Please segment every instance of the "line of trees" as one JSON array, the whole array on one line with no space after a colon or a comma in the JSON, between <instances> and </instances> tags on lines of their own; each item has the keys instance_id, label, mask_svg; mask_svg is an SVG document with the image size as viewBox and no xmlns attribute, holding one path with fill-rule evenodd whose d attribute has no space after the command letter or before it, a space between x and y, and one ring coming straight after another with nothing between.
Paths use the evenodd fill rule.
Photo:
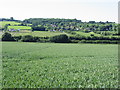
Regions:
<instances>
[{"instance_id":1,"label":"line of trees","mask_svg":"<svg viewBox=\"0 0 120 90\"><path fill-rule=\"evenodd\" d=\"M20 20L16 20L12 17L8 18L0 18L0 21L11 21L22 22Z\"/></svg>"},{"instance_id":2,"label":"line of trees","mask_svg":"<svg viewBox=\"0 0 120 90\"><path fill-rule=\"evenodd\" d=\"M94 36L90 37L77 36L73 37L75 36L69 36L69 37L65 34L58 35L50 37L38 37L34 36L34 37L30 35L20 36L12 36L10 33L6 32L2 35L2 41L14 41L29 42L48 42L63 43L117 43L115 44L119 43L120 37L110 37L112 38L108 37L98 37Z\"/></svg>"},{"instance_id":3,"label":"line of trees","mask_svg":"<svg viewBox=\"0 0 120 90\"><path fill-rule=\"evenodd\" d=\"M44 26L32 26L32 31L45 31L46 30Z\"/></svg>"}]
</instances>

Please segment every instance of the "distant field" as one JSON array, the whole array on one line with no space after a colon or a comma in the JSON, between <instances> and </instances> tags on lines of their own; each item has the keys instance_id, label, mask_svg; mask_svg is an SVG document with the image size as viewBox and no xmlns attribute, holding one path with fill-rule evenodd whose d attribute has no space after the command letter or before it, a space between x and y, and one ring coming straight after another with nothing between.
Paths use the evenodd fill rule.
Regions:
<instances>
[{"instance_id":1,"label":"distant field","mask_svg":"<svg viewBox=\"0 0 120 90\"><path fill-rule=\"evenodd\" d=\"M8 29L15 29L18 30L16 29L27 30L31 30L31 27L27 26L8 26Z\"/></svg>"},{"instance_id":2,"label":"distant field","mask_svg":"<svg viewBox=\"0 0 120 90\"><path fill-rule=\"evenodd\" d=\"M2 60L3 70L2 72L3 80L2 82L3 88L51 88L117 88L118 86L118 47L117 45L101 44L65 44L45 43L34 43L14 42L3 42L2 45Z\"/></svg>"},{"instance_id":3,"label":"distant field","mask_svg":"<svg viewBox=\"0 0 120 90\"><path fill-rule=\"evenodd\" d=\"M94 36L102 36L99 34L97 34L93 32L87 33L82 32L78 31L76 31L76 33L84 36L91 36L89 35L94 34Z\"/></svg>"},{"instance_id":4,"label":"distant field","mask_svg":"<svg viewBox=\"0 0 120 90\"><path fill-rule=\"evenodd\" d=\"M15 25L19 25L20 23L12 21L0 21L1 26L0 27L4 27L6 24Z\"/></svg>"},{"instance_id":5,"label":"distant field","mask_svg":"<svg viewBox=\"0 0 120 90\"><path fill-rule=\"evenodd\" d=\"M21 36L25 35L29 35L43 37L48 37L62 34L66 34L67 33L56 32L42 31L36 31L32 32L28 31L24 32L25 31L21 32L12 32L10 33L14 36L18 36L21 35Z\"/></svg>"}]
</instances>

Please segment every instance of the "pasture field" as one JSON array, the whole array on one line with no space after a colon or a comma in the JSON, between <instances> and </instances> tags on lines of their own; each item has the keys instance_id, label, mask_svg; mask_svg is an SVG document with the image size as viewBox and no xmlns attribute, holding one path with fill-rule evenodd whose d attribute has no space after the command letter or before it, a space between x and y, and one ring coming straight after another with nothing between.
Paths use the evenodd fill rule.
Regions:
<instances>
[{"instance_id":1,"label":"pasture field","mask_svg":"<svg viewBox=\"0 0 120 90\"><path fill-rule=\"evenodd\" d=\"M91 36L89 35L94 34L94 36L102 36L99 34L97 34L93 32L87 33L86 33L79 31L75 31L76 33L84 36Z\"/></svg>"},{"instance_id":2,"label":"pasture field","mask_svg":"<svg viewBox=\"0 0 120 90\"><path fill-rule=\"evenodd\" d=\"M3 27L7 24L13 25L17 25L22 24L14 21L0 21L0 25L2 25L0 27Z\"/></svg>"},{"instance_id":3,"label":"pasture field","mask_svg":"<svg viewBox=\"0 0 120 90\"><path fill-rule=\"evenodd\" d=\"M17 32L12 32L10 33L14 36L20 36L29 35L43 37L49 37L62 34L66 34L66 33L56 32L42 31L35 31L33 32L29 31L25 30L27 31ZM67 35L68 35L69 34L67 34Z\"/></svg>"},{"instance_id":4,"label":"pasture field","mask_svg":"<svg viewBox=\"0 0 120 90\"><path fill-rule=\"evenodd\" d=\"M2 82L3 88L55 88L117 88L118 86L118 47L117 45L107 44L68 44L48 43L34 43L14 42L2 42L2 62L3 68L2 70L3 80Z\"/></svg>"},{"instance_id":5,"label":"pasture field","mask_svg":"<svg viewBox=\"0 0 120 90\"><path fill-rule=\"evenodd\" d=\"M16 29L27 30L31 30L31 27L29 26L8 26L8 30L11 29Z\"/></svg>"}]
</instances>

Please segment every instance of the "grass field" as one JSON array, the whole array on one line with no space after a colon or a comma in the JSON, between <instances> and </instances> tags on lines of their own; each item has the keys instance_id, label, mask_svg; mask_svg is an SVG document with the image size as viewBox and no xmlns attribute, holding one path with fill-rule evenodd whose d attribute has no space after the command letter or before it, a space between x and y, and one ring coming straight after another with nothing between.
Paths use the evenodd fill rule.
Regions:
<instances>
[{"instance_id":1,"label":"grass field","mask_svg":"<svg viewBox=\"0 0 120 90\"><path fill-rule=\"evenodd\" d=\"M66 34L66 33L56 32L42 31L37 31L31 32L26 30L24 33L24 31L20 32L12 32L10 33L14 36L17 36L22 35L20 36L29 35L42 37L49 37L62 34ZM67 35L68 35L69 34L67 34Z\"/></svg>"},{"instance_id":2,"label":"grass field","mask_svg":"<svg viewBox=\"0 0 120 90\"><path fill-rule=\"evenodd\" d=\"M2 25L0 27L4 27L6 24L15 25L19 25L20 23L13 21L0 21L0 25Z\"/></svg>"},{"instance_id":3,"label":"grass field","mask_svg":"<svg viewBox=\"0 0 120 90\"><path fill-rule=\"evenodd\" d=\"M99 34L97 34L93 32L87 33L81 32L79 31L75 31L76 33L84 36L91 36L89 35L94 34L94 36L102 36Z\"/></svg>"},{"instance_id":4,"label":"grass field","mask_svg":"<svg viewBox=\"0 0 120 90\"><path fill-rule=\"evenodd\" d=\"M8 31L10 29L14 29L19 30L17 29L26 30L31 30L31 27L27 26L8 26Z\"/></svg>"},{"instance_id":5,"label":"grass field","mask_svg":"<svg viewBox=\"0 0 120 90\"><path fill-rule=\"evenodd\" d=\"M118 47L117 45L101 44L65 44L45 43L34 43L14 42L3 42L2 45L2 53L3 59L2 57L3 63L2 61L3 69L3 88L47 88L97 88L117 88L118 86Z\"/></svg>"}]
</instances>

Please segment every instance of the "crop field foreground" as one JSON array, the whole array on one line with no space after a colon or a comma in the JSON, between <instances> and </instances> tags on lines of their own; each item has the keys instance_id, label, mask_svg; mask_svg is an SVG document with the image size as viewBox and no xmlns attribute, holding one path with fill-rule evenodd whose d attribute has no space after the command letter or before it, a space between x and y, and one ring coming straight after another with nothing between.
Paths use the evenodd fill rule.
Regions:
<instances>
[{"instance_id":1,"label":"crop field foreground","mask_svg":"<svg viewBox=\"0 0 120 90\"><path fill-rule=\"evenodd\" d=\"M48 43L34 43L14 42L3 42L2 45L2 61L3 69L2 74L3 72L3 80L2 82L3 88L117 88L118 86L118 45L100 44L68 44Z\"/></svg>"}]
</instances>

